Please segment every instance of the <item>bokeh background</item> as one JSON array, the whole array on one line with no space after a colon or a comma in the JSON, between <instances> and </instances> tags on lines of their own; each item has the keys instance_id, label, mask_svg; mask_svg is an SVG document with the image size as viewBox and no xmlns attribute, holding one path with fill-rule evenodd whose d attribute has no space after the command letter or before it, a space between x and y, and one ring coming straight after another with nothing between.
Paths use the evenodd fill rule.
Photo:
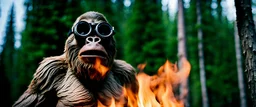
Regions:
<instances>
[{"instance_id":1,"label":"bokeh background","mask_svg":"<svg viewBox=\"0 0 256 107\"><path fill-rule=\"evenodd\" d=\"M177 15L178 9L178 4L177 0L0 0L0 58L1 104L11 106L27 88L37 67L42 59L46 57L60 55L63 53L65 41L68 37L67 33L78 16L87 11L97 11L104 14L108 20L115 28L116 33L115 38L117 42L117 54L116 58L125 60L136 68L139 63L148 63L144 71L150 75L156 73L159 67L164 64L167 59L174 63L178 61L178 35L178 30L177 25L178 19ZM201 0L201 6L202 24L197 24L197 19L196 8L197 10L196 0L184 0L184 12L187 58L192 66L191 72L189 79L190 105L193 107L198 107L202 106L202 100L199 68L198 45L197 29L201 28L203 32L204 58L206 84L209 102L210 107L231 107L240 105L240 101L238 81L237 64L235 42L235 8L233 0ZM253 14L255 14L256 1L252 0ZM246 82L242 81L246 89ZM240 62L244 63L241 58ZM248 91L246 91L247 96L248 98Z\"/></svg>"}]
</instances>

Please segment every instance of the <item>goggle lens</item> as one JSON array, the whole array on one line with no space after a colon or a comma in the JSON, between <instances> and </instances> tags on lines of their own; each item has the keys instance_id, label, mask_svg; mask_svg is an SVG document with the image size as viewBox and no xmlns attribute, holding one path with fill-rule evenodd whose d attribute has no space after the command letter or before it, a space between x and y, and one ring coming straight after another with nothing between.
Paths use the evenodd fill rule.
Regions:
<instances>
[{"instance_id":1,"label":"goggle lens","mask_svg":"<svg viewBox=\"0 0 256 107\"><path fill-rule=\"evenodd\" d=\"M85 22L79 22L76 27L76 32L81 36L87 36L91 31L91 25L90 27L89 23Z\"/></svg>"},{"instance_id":2,"label":"goggle lens","mask_svg":"<svg viewBox=\"0 0 256 107\"><path fill-rule=\"evenodd\" d=\"M106 36L107 36L112 33L112 29L110 25L106 23L102 23L97 26L97 30L99 34L105 37Z\"/></svg>"}]
</instances>

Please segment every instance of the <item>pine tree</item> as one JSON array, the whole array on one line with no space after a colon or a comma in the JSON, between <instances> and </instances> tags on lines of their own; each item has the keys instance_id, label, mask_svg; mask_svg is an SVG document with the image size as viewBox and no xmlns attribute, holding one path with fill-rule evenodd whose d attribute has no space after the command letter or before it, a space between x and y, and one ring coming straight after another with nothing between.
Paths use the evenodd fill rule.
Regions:
<instances>
[{"instance_id":1,"label":"pine tree","mask_svg":"<svg viewBox=\"0 0 256 107\"><path fill-rule=\"evenodd\" d=\"M14 45L15 41L15 12L14 10L15 8L13 3L10 9L9 16L7 23L5 35L3 40L4 42L4 44L2 46L3 50L2 50L0 58L1 74L1 86L5 87L1 89L4 89L2 90L1 91L1 104L5 105L6 106L11 106L13 98L13 94L10 93L16 90L12 87L14 87L14 84L13 84L16 79L14 71L14 64L15 58L14 60L15 53L15 49Z\"/></svg>"},{"instance_id":2,"label":"pine tree","mask_svg":"<svg viewBox=\"0 0 256 107\"><path fill-rule=\"evenodd\" d=\"M235 23L234 25L235 32L234 34L235 42L236 58L237 66L238 82L239 89L240 95L240 107L247 107L246 93L245 89L244 76L242 65L242 59L241 50L241 46L238 33L237 29L237 25Z\"/></svg>"},{"instance_id":3,"label":"pine tree","mask_svg":"<svg viewBox=\"0 0 256 107\"><path fill-rule=\"evenodd\" d=\"M201 25L197 24L196 5L196 0L194 1L190 1L189 7L185 11L187 16L186 19L186 28L187 38L188 54L189 54L188 58L191 64L193 69L191 69L190 76L191 104L192 107L202 106L202 94L200 89L201 87L200 81L199 64L199 60L198 54L198 50L196 46L198 45L197 34L197 30L200 26L202 28L203 36L204 53L205 75L207 78L206 84L208 97L209 106L227 106L238 105L239 96L239 91L237 85L237 78L237 73L233 71L234 67L236 66L233 36L233 25L222 12L223 11L218 11L221 13L216 13L219 8L226 8L221 5L217 6L224 3L217 3L221 1L214 0L216 1L206 0L201 0L201 7L202 21ZM217 8L213 8L213 4L215 4ZM220 101L219 99L225 99Z\"/></svg>"},{"instance_id":4,"label":"pine tree","mask_svg":"<svg viewBox=\"0 0 256 107\"><path fill-rule=\"evenodd\" d=\"M161 7L161 3L157 1L153 0L136 0L132 5L131 15L128 20L125 27L126 31L125 32L125 51L124 56L126 61L130 63L134 66L136 66L141 63L146 63L147 65L144 71L148 73L148 74L152 74L156 72L159 67L163 64L166 59L165 51L166 37L165 29L162 18L163 14L162 13Z\"/></svg>"},{"instance_id":5,"label":"pine tree","mask_svg":"<svg viewBox=\"0 0 256 107\"><path fill-rule=\"evenodd\" d=\"M202 101L203 107L209 107L208 96L206 84L205 68L204 61L204 53L203 48L204 50L203 39L203 32L201 26L202 22L200 21L202 21L201 8L201 0L197 0L196 2L197 12L197 23L199 27L198 28L198 55L199 59L200 73L201 90L202 96Z\"/></svg>"},{"instance_id":6,"label":"pine tree","mask_svg":"<svg viewBox=\"0 0 256 107\"><path fill-rule=\"evenodd\" d=\"M254 22L252 16L252 6L251 8L252 3L251 0L235 0L236 12L236 16L238 32L242 45L243 54L245 59L245 71L247 79L248 87L250 91L250 99L252 103L251 107L256 107L256 77L255 79L256 71L256 52L255 54L256 48L256 43L255 45L256 39L256 35Z\"/></svg>"},{"instance_id":7,"label":"pine tree","mask_svg":"<svg viewBox=\"0 0 256 107\"><path fill-rule=\"evenodd\" d=\"M192 66L192 68L190 72L189 81L190 81L189 85L190 93L190 106L193 107L202 106L201 91L202 90L198 90L201 88L200 81L199 65L198 56L198 49L197 44L198 46L197 28L198 28L196 11L197 7L196 6L196 0L189 2L190 7L185 8L185 11L184 11L186 15L185 19L186 23L186 29L187 47L188 45L187 50L188 56L187 56Z\"/></svg>"},{"instance_id":8,"label":"pine tree","mask_svg":"<svg viewBox=\"0 0 256 107\"><path fill-rule=\"evenodd\" d=\"M233 23L231 23L227 20L227 16L223 16L219 8L221 8L220 1L215 1L203 0L201 1L202 5L202 25L201 25L203 32L204 36L203 40L205 60L205 72L207 79L206 83L207 87L207 90L209 98L209 106L221 106L236 105L240 103L234 100L239 100L239 96L237 96L238 92L239 92L238 87L233 87L237 85L237 77L237 73L232 70L236 66L234 44L234 38L233 33L234 35ZM211 5L214 3L217 3L217 8L213 8ZM229 98L222 101L218 100L224 98ZM217 15L213 13L217 11ZM225 82L228 81L228 84ZM229 75L222 75L227 74Z\"/></svg>"},{"instance_id":9,"label":"pine tree","mask_svg":"<svg viewBox=\"0 0 256 107\"><path fill-rule=\"evenodd\" d=\"M187 40L185 32L186 32L185 25L185 20L184 9L184 5L183 0L178 0L178 52L179 64L177 65L181 66L181 61L183 58L187 59L187 48L186 44ZM184 100L184 105L185 107L189 107L190 106L189 97L189 81L190 80L186 79L183 81L182 82L180 86L180 97L183 102Z\"/></svg>"}]
</instances>

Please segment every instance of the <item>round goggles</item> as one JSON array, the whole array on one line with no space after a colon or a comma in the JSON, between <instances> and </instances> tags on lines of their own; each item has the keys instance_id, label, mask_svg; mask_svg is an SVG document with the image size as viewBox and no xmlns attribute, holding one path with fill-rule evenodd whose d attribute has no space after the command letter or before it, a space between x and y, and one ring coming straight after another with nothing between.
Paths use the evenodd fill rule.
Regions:
<instances>
[{"instance_id":1,"label":"round goggles","mask_svg":"<svg viewBox=\"0 0 256 107\"><path fill-rule=\"evenodd\" d=\"M114 34L114 29L111 25L106 22L104 22L92 25L92 24L85 21L81 21L79 22L74 26L73 31L75 35L83 37L86 37L90 35L97 35L101 37L108 37Z\"/></svg>"}]
</instances>

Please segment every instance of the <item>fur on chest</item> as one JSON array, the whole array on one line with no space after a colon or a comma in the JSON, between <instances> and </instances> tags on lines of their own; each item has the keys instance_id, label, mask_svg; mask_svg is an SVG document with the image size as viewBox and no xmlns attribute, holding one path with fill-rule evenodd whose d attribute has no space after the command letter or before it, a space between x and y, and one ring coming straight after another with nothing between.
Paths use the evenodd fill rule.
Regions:
<instances>
[{"instance_id":1,"label":"fur on chest","mask_svg":"<svg viewBox=\"0 0 256 107\"><path fill-rule=\"evenodd\" d=\"M122 98L122 94L123 94L122 90L122 86L117 82L111 72L102 82L84 81L83 82L79 81L73 73L69 71L68 70L65 76L65 77L56 90L57 94L58 100L57 106L85 106L85 105L89 106L93 106L100 102L102 104L106 106L110 105L111 104L111 100L114 98L115 102L119 102Z\"/></svg>"}]
</instances>

